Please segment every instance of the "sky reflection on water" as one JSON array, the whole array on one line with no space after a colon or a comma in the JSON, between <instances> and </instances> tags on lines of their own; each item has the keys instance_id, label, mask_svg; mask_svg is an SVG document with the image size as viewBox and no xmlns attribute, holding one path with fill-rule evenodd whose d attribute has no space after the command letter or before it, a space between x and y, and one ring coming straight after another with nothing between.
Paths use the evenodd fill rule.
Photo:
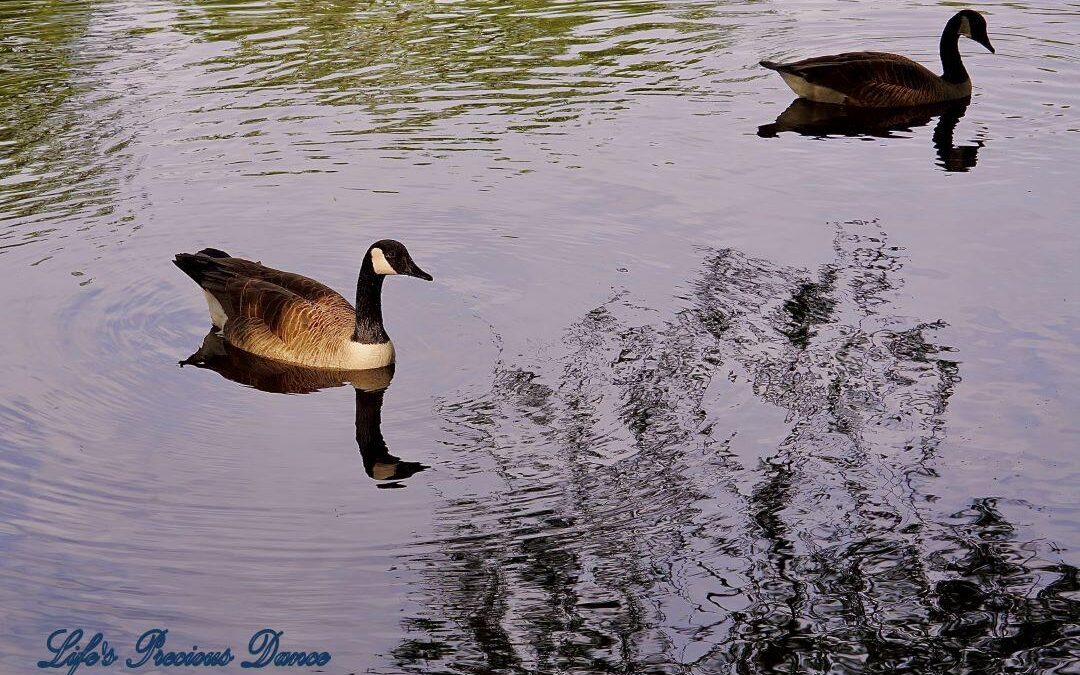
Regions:
<instances>
[{"instance_id":1,"label":"sky reflection on water","mask_svg":"<svg viewBox=\"0 0 1080 675\"><path fill-rule=\"evenodd\" d=\"M268 624L299 644L332 652L334 672L782 672L1071 673L1080 657L1076 427L1080 365L1075 180L1080 24L1074 4L984 5L997 55L964 51L976 92L969 106L867 117L803 104L756 62L866 47L908 54L931 66L937 30L954 8L928 2L892 9L876 3L731 4L712 0L359 3L346 1L34 2L0 2L0 284L5 316L0 368L0 671L20 672L43 655L44 637L61 625L105 631L122 646L149 627L167 625L178 644L241 643ZM439 281L425 290L388 284L385 315L401 356L390 386L363 386L218 359L199 292L168 263L174 252L216 246L350 290L365 247L385 235L405 241ZM176 367L201 344L210 371Z\"/></svg>"}]
</instances>

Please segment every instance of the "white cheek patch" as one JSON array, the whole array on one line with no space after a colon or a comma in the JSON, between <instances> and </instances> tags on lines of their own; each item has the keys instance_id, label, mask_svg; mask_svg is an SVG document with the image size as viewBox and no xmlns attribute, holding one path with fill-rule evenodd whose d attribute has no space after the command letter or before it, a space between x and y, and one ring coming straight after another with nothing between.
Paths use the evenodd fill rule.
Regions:
<instances>
[{"instance_id":1,"label":"white cheek patch","mask_svg":"<svg viewBox=\"0 0 1080 675\"><path fill-rule=\"evenodd\" d=\"M384 254L380 248L373 248L371 251L371 257L373 265L373 269L376 274L385 275L394 275L398 274L386 259Z\"/></svg>"},{"instance_id":2,"label":"white cheek patch","mask_svg":"<svg viewBox=\"0 0 1080 675\"><path fill-rule=\"evenodd\" d=\"M960 34L966 36L964 37L972 38L972 34L970 22L967 16L961 18L959 30Z\"/></svg>"}]
</instances>

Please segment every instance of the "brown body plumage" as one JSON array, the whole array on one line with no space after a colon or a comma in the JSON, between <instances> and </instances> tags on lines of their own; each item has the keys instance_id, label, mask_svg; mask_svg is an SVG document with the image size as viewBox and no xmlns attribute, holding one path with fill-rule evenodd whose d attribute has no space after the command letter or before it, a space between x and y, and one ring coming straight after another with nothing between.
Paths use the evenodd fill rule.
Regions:
<instances>
[{"instance_id":1,"label":"brown body plumage","mask_svg":"<svg viewBox=\"0 0 1080 675\"><path fill-rule=\"evenodd\" d=\"M941 38L940 49L944 73L940 76L906 57L884 52L850 52L813 58L782 64L762 60L761 66L777 71L789 86L800 96L817 102L876 108L920 106L965 99L971 96L971 81L961 61L957 45L958 37L964 35L993 50L986 33L985 18L971 10L963 10L955 15L946 25Z\"/></svg>"},{"instance_id":2,"label":"brown body plumage","mask_svg":"<svg viewBox=\"0 0 1080 675\"><path fill-rule=\"evenodd\" d=\"M369 247L358 277L356 308L331 288L308 277L267 267L258 262L233 257L215 249L205 249L195 254L177 253L174 263L200 285L206 295L212 320L226 341L242 350L268 358L308 367L353 370L383 367L394 362L394 348L382 325L381 290L383 277L390 274L403 274L431 280L430 276L419 269L399 241L383 240Z\"/></svg>"},{"instance_id":3,"label":"brown body plumage","mask_svg":"<svg viewBox=\"0 0 1080 675\"><path fill-rule=\"evenodd\" d=\"M227 379L267 392L291 394L304 394L346 385L368 392L382 391L388 387L393 376L394 366L362 370L343 370L328 368L311 368L259 356L229 344L216 328L206 334L198 350L179 363L183 366L190 365L215 371Z\"/></svg>"}]
</instances>

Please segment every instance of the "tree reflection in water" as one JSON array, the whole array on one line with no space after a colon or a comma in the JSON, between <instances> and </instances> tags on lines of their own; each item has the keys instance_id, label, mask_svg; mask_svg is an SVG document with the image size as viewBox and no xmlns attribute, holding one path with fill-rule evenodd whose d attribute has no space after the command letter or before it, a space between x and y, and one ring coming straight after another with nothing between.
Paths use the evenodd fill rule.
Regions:
<instances>
[{"instance_id":1,"label":"tree reflection in water","mask_svg":"<svg viewBox=\"0 0 1080 675\"><path fill-rule=\"evenodd\" d=\"M418 545L407 562L426 582L413 600L426 609L405 622L411 636L393 652L394 669L415 672L732 672L1042 672L1077 656L1076 569L1047 561L1046 544L1021 541L993 498L977 498L960 514L940 513L934 507L934 459L945 432L945 409L959 378L958 365L932 336L943 324L896 316L890 303L902 283L903 254L873 222L838 226L834 261L813 276L732 250L709 250L682 308L665 321L621 293L583 318L567 335L564 354L542 353L532 366L500 364L489 392L442 406L461 479L469 485L437 514L446 537Z\"/></svg>"}]
</instances>

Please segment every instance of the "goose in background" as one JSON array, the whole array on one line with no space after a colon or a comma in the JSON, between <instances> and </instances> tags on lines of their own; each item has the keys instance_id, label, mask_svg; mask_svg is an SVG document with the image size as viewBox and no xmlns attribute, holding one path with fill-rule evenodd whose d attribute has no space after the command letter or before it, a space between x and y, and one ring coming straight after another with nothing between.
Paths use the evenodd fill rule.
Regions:
<instances>
[{"instance_id":1,"label":"goose in background","mask_svg":"<svg viewBox=\"0 0 1080 675\"><path fill-rule=\"evenodd\" d=\"M965 9L955 14L946 24L940 40L940 54L944 74L939 76L923 66L903 56L880 52L853 52L824 56L783 64L770 61L760 61L761 66L777 71L792 90L801 97L817 102L876 108L918 106L967 99L972 93L971 81L961 59L958 46L959 36L963 35L986 47L991 53L995 51L988 37L986 21L978 12Z\"/></svg>"},{"instance_id":2,"label":"goose in background","mask_svg":"<svg viewBox=\"0 0 1080 675\"><path fill-rule=\"evenodd\" d=\"M278 361L313 368L360 370L383 367L395 363L394 347L383 325L381 299L383 279L390 275L407 275L430 281L432 277L417 266L402 243L392 240L381 240L371 245L364 257L358 276L355 308L339 293L319 282L301 275L265 267L260 263L234 257L220 250L208 248L193 254L178 253L173 262L204 290L212 322L228 343L247 352Z\"/></svg>"},{"instance_id":3,"label":"goose in background","mask_svg":"<svg viewBox=\"0 0 1080 675\"><path fill-rule=\"evenodd\" d=\"M304 394L345 385L354 386L356 397L355 422L357 446L367 475L378 482L378 488L399 488L405 486L399 482L430 467L422 463L404 460L390 453L381 431L381 414L385 393L393 378L394 366L354 371L307 368L265 358L246 352L227 343L215 329L206 334L200 349L179 364L215 371L224 378L267 392L291 394Z\"/></svg>"}]
</instances>

